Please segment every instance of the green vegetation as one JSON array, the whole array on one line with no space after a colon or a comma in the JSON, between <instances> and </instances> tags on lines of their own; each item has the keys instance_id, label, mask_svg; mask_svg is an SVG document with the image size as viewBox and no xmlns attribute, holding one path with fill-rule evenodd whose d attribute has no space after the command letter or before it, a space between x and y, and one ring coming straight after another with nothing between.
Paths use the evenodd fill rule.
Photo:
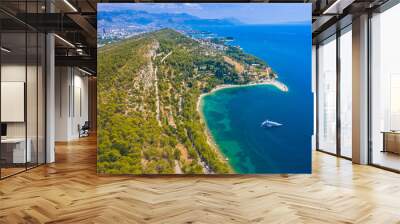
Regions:
<instances>
[{"instance_id":1,"label":"green vegetation","mask_svg":"<svg viewBox=\"0 0 400 224\"><path fill-rule=\"evenodd\" d=\"M234 84L255 81L245 73L238 75L233 66L224 61L223 56L228 56L246 65L255 63L266 65L263 61L253 56L246 54L238 48L230 47L225 51L217 51L201 44L175 31L168 29L164 29L105 46L100 49L98 55L98 124L99 128L98 161L98 169L99 173L122 174L139 174L202 173L228 173L232 171L226 161L219 155L218 151L208 144L204 126L197 111L197 101L201 93L209 91L219 84L230 83Z\"/></svg>"},{"instance_id":2,"label":"green vegetation","mask_svg":"<svg viewBox=\"0 0 400 224\"><path fill-rule=\"evenodd\" d=\"M267 64L262 60L258 58L248 54L244 53L240 48L232 46L229 46L226 51L225 53L236 60L243 63L251 65L252 64L258 64L262 66L267 66Z\"/></svg>"}]
</instances>

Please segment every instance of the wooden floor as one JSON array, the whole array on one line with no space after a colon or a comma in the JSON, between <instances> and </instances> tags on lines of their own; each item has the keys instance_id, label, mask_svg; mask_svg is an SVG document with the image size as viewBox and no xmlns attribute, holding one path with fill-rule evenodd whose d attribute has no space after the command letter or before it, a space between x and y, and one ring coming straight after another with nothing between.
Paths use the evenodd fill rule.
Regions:
<instances>
[{"instance_id":1,"label":"wooden floor","mask_svg":"<svg viewBox=\"0 0 400 224\"><path fill-rule=\"evenodd\" d=\"M1 170L1 177L4 178L2 177L7 177L17 173L25 171L26 169L24 166L23 168L17 167L18 168L12 167L8 167L6 168L0 168Z\"/></svg>"},{"instance_id":2,"label":"wooden floor","mask_svg":"<svg viewBox=\"0 0 400 224\"><path fill-rule=\"evenodd\" d=\"M86 138L85 140L57 145L57 163L37 168L0 181L0 223L173 223L381 223L400 223L400 175L372 167L353 165L347 160L340 159L321 153L314 152L313 175L296 175L282 176L278 175L221 177L170 177L154 178L121 176L117 177L96 176L96 138Z\"/></svg>"}]
</instances>

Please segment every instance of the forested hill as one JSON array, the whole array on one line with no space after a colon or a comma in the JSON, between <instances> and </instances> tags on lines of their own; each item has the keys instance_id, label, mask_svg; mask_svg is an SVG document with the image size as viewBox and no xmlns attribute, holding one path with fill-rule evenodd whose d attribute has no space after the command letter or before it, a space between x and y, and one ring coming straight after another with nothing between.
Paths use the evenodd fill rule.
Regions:
<instances>
[{"instance_id":1,"label":"forested hill","mask_svg":"<svg viewBox=\"0 0 400 224\"><path fill-rule=\"evenodd\" d=\"M269 67L261 60L253 56L246 54L240 49L192 39L180 33L170 29L164 29L154 32L145 34L100 48L98 55L98 122L99 128L98 171L102 173L127 173L138 174L147 173L227 173L232 171L225 160L215 148L211 147L205 134L205 128L196 109L198 98L202 92L207 92L217 85L227 83L246 83L252 81L275 78Z\"/></svg>"}]
</instances>

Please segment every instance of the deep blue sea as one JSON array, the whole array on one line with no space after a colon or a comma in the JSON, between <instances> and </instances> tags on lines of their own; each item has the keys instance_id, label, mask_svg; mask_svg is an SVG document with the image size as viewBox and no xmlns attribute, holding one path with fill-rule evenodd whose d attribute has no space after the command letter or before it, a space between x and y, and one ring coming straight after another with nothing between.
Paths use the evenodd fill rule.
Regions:
<instances>
[{"instance_id":1,"label":"deep blue sea","mask_svg":"<svg viewBox=\"0 0 400 224\"><path fill-rule=\"evenodd\" d=\"M279 76L279 80L288 86L290 92L282 92L272 86L258 86L244 87L220 90L203 98L202 107L207 125L215 141L234 169L238 173L311 173L311 139L313 124L313 99L311 91L311 25L250 25L252 26L209 27L204 31L209 31L223 37L230 36L236 39L229 44L241 46L244 51L265 60ZM261 123L267 119L281 123L282 127L266 128L260 127Z\"/></svg>"}]
</instances>

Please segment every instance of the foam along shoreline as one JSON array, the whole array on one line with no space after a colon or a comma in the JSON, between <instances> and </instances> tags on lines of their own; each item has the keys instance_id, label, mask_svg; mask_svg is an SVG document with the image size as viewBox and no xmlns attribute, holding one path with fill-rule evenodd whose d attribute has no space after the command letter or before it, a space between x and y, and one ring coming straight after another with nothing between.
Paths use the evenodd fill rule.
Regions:
<instances>
[{"instance_id":1,"label":"foam along shoreline","mask_svg":"<svg viewBox=\"0 0 400 224\"><path fill-rule=\"evenodd\" d=\"M265 80L263 81L245 84L225 84L219 85L214 88L210 91L206 93L202 93L199 97L197 103L197 110L201 115L200 105L201 101L204 96L208 95L220 90L230 88L236 88L252 86L261 85L272 85L279 89L280 91L284 92L288 92L289 90L287 86L283 83L277 80Z\"/></svg>"},{"instance_id":2,"label":"foam along shoreline","mask_svg":"<svg viewBox=\"0 0 400 224\"><path fill-rule=\"evenodd\" d=\"M289 90L287 86L283 83L277 80L265 80L263 81L245 84L240 84L234 85L236 84L227 84L219 85L212 89L210 92L202 94L203 95L211 94L212 93L223 89L232 88L236 88L252 86L261 85L270 85L274 86L278 89L283 92L288 92Z\"/></svg>"},{"instance_id":3,"label":"foam along shoreline","mask_svg":"<svg viewBox=\"0 0 400 224\"><path fill-rule=\"evenodd\" d=\"M283 83L276 80L263 80L265 81L258 82L239 85L229 84L218 85L209 92L205 93L203 93L198 97L196 109L200 115L200 119L202 123L204 123L205 128L205 132L207 139L208 144L213 148L214 148L220 157L221 159L225 160L233 172L234 173L236 172L235 171L231 165L229 164L228 159L223 153L213 138L205 120L204 115L201 109L201 105L203 97L205 96L213 93L220 90L230 88L235 88L251 86L262 85L272 85L284 92L288 92L289 91L287 86Z\"/></svg>"}]
</instances>

